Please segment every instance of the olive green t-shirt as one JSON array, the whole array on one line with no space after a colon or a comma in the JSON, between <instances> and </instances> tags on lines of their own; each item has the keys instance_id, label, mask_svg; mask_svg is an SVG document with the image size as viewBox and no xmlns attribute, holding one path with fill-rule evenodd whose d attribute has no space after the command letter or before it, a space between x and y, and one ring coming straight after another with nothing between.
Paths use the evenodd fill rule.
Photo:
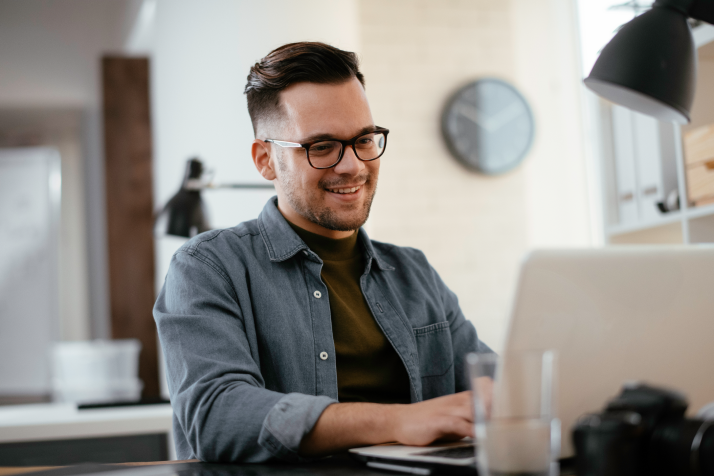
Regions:
<instances>
[{"instance_id":1,"label":"olive green t-shirt","mask_svg":"<svg viewBox=\"0 0 714 476\"><path fill-rule=\"evenodd\" d=\"M338 397L341 402L410 403L409 381L406 370L400 358L375 320L361 291L360 280L365 268L363 252L357 240L358 232L344 239L333 239L309 232L290 223L292 227L312 251L316 253L323 261L321 276L328 290L333 335L336 354L336 365L338 388Z\"/></svg>"}]
</instances>

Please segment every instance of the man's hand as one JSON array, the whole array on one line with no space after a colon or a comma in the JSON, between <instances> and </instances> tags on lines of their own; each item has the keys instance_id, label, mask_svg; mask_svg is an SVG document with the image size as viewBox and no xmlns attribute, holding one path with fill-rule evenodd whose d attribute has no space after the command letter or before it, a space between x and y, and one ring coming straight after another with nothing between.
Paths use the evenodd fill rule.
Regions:
<instances>
[{"instance_id":1,"label":"man's hand","mask_svg":"<svg viewBox=\"0 0 714 476\"><path fill-rule=\"evenodd\" d=\"M474 437L473 418L473 408L470 391L455 394L407 405L389 405L366 403L343 403L330 405L323 413L311 431L303 439L300 446L300 454L304 456L319 456L333 453L354 447L396 442L407 445L424 446L440 439L457 440L467 436ZM492 379L485 377L476 382L479 388L492 389Z\"/></svg>"},{"instance_id":2,"label":"man's hand","mask_svg":"<svg viewBox=\"0 0 714 476\"><path fill-rule=\"evenodd\" d=\"M471 392L463 392L456 394L441 397L413 404L394 406L393 427L394 440L405 445L424 446L440 439L457 440L467 436L474 437L473 418L473 410Z\"/></svg>"}]
</instances>

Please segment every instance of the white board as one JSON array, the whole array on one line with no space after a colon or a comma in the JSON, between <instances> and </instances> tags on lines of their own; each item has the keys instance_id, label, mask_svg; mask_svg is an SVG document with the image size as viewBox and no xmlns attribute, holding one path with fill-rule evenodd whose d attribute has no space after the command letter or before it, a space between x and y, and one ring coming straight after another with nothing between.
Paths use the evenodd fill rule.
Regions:
<instances>
[{"instance_id":1,"label":"white board","mask_svg":"<svg viewBox=\"0 0 714 476\"><path fill-rule=\"evenodd\" d=\"M61 187L60 156L56 149L41 147L0 149L0 395L28 395L49 393L50 383L48 354L51 343L58 338L59 330L58 283L58 265L59 243L58 231Z\"/></svg>"}]
</instances>

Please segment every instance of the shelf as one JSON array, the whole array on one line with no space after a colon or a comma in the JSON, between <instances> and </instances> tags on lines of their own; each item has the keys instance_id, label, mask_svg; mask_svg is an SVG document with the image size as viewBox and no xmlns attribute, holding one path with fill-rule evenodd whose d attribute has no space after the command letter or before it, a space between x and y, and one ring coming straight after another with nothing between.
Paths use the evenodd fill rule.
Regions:
<instances>
[{"instance_id":1,"label":"shelf","mask_svg":"<svg viewBox=\"0 0 714 476\"><path fill-rule=\"evenodd\" d=\"M616 236L636 232L643 231L682 221L683 215L681 211L675 211L663 215L658 219L624 225L615 225L607 227L607 236Z\"/></svg>"},{"instance_id":2,"label":"shelf","mask_svg":"<svg viewBox=\"0 0 714 476\"><path fill-rule=\"evenodd\" d=\"M653 229L680 221L685 217L688 219L694 219L709 216L714 216L714 204L690 208L683 212L679 211L663 214L660 219L625 225L615 225L607 227L607 236L617 236L625 234Z\"/></svg>"},{"instance_id":3,"label":"shelf","mask_svg":"<svg viewBox=\"0 0 714 476\"><path fill-rule=\"evenodd\" d=\"M689 208L686 212L686 216L690 219L699 218L707 216L714 215L714 203L709 205Z\"/></svg>"}]
</instances>

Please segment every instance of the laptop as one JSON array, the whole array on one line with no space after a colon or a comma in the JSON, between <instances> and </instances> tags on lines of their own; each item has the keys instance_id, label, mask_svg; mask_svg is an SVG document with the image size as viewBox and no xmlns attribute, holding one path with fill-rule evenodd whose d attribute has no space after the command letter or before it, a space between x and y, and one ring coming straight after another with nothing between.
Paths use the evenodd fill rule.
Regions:
<instances>
[{"instance_id":1,"label":"laptop","mask_svg":"<svg viewBox=\"0 0 714 476\"><path fill-rule=\"evenodd\" d=\"M475 446L473 440L465 439L456 442L436 444L425 447L390 444L350 449L350 455L364 463L369 467L376 469L406 473L423 476L445 472L452 474L474 474L476 470Z\"/></svg>"},{"instance_id":2,"label":"laptop","mask_svg":"<svg viewBox=\"0 0 714 476\"><path fill-rule=\"evenodd\" d=\"M689 417L714 399L714 344L714 245L689 246L627 246L580 250L541 250L528 253L522 264L505 344L505 352L554 349L560 354L556 394L558 413L562 425L561 458L574 456L570 431L581 414L601 411L607 401L619 393L624 382L641 381L682 391L690 400ZM399 445L385 445L352 449L349 453L373 467L426 475L446 469L450 471L475 471L473 442L464 441L435 447L410 447ZM462 458L455 451L444 453L453 448L462 448Z\"/></svg>"}]
</instances>

